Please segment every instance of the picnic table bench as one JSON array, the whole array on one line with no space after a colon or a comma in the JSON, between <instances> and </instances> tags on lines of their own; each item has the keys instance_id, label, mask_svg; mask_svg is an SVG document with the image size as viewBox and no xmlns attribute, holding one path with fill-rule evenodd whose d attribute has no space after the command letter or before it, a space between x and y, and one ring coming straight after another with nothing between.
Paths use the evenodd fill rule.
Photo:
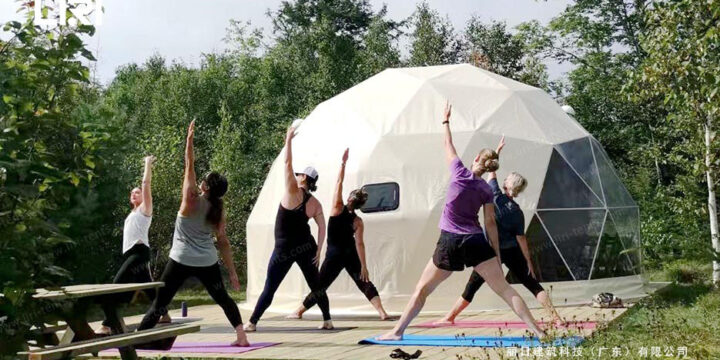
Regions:
<instances>
[{"instance_id":1,"label":"picnic table bench","mask_svg":"<svg viewBox=\"0 0 720 360\"><path fill-rule=\"evenodd\" d=\"M165 285L161 282L150 282L148 283L80 285L62 287L54 289L38 289L32 297L39 300L62 303L63 306L49 307L46 315L51 323L59 318L65 322L54 325L50 325L32 330L31 334L40 335L35 337L37 348L18 353L18 355L30 359L62 359L88 353L96 354L103 349L118 348L122 359L137 359L135 347L139 346L148 347L148 343L160 341L170 345L178 335L200 331L200 325L184 324L170 325L130 333L117 309L124 303L122 294L143 290L158 288ZM89 324L88 317L89 309L98 305L102 308L107 322L113 333L111 336L97 336ZM56 332L65 330L62 338L58 338Z\"/></svg>"}]
</instances>

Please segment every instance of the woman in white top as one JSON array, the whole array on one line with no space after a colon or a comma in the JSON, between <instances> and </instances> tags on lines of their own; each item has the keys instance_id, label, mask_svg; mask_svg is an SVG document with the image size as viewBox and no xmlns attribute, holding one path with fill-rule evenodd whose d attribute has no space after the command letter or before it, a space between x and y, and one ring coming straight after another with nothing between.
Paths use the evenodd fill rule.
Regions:
<instances>
[{"instance_id":1,"label":"woman in white top","mask_svg":"<svg viewBox=\"0 0 720 360\"><path fill-rule=\"evenodd\" d=\"M130 202L132 210L125 220L123 231L123 252L124 262L116 274L113 283L140 283L153 281L149 268L150 254L149 239L148 235L152 217L153 208L151 186L152 166L156 158L152 155L144 158L144 173L141 187L134 187L130 193ZM100 334L110 334L111 330L105 321L102 327L96 332ZM155 289L146 292L151 301L155 299L156 293ZM160 321L171 322L170 316L166 316ZM122 302L129 302L132 297L124 297Z\"/></svg>"}]
</instances>

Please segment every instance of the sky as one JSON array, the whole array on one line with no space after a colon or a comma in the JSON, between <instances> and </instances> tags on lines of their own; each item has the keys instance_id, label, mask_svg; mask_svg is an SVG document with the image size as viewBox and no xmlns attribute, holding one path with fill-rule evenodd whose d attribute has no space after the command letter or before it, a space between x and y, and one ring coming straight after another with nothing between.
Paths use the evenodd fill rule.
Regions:
<instances>
[{"instance_id":1,"label":"sky","mask_svg":"<svg viewBox=\"0 0 720 360\"><path fill-rule=\"evenodd\" d=\"M117 67L130 63L142 63L153 54L159 54L171 61L179 61L189 65L197 65L203 54L226 49L223 38L230 19L250 21L253 27L261 27L268 33L271 29L271 23L265 12L277 9L282 0L101 0L105 10L95 36L87 40L88 48L98 55L94 75L101 83L108 84L113 78ZM483 21L504 20L511 28L522 22L535 19L544 24L562 11L572 1L568 0L427 0L430 6L444 16L448 17L456 30L462 30L471 16L476 15ZM410 16L415 8L417 0L369 0L376 11L386 4L389 18L398 20ZM16 0L0 0L0 23L18 19ZM568 64L548 63L550 77L554 80L570 69Z\"/></svg>"}]
</instances>

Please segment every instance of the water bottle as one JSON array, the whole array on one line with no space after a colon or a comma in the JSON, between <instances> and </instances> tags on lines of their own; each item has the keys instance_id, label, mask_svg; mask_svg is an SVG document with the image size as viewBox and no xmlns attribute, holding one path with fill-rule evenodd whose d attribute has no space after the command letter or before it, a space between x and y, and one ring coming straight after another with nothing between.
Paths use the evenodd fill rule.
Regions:
<instances>
[{"instance_id":1,"label":"water bottle","mask_svg":"<svg viewBox=\"0 0 720 360\"><path fill-rule=\"evenodd\" d=\"M187 317L187 305L185 301L184 300L181 304L181 316L184 317L182 318Z\"/></svg>"}]
</instances>

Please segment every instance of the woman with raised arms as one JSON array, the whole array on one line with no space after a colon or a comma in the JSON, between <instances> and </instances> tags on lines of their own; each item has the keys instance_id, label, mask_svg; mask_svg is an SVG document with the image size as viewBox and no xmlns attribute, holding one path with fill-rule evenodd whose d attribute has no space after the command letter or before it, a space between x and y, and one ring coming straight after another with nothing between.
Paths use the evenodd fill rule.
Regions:
<instances>
[{"instance_id":1,"label":"woman with raised arms","mask_svg":"<svg viewBox=\"0 0 720 360\"><path fill-rule=\"evenodd\" d=\"M392 331L378 337L377 340L401 340L405 330L424 305L426 299L440 283L449 277L453 271L462 271L467 267L472 267L527 325L536 336L544 337L545 333L537 326L526 304L504 278L500 264L498 239L493 202L492 190L481 176L489 171L496 171L499 165L497 152L489 149L482 149L474 159L471 170L466 168L458 156L452 141L450 126L451 107L448 102L445 107L443 125L445 129L445 144L446 158L450 168L451 180L447 193L446 202L439 225L441 234L433 256L427 264L414 292L399 321ZM485 227L492 247L487 241L478 220L479 208L483 208Z\"/></svg>"}]
</instances>

